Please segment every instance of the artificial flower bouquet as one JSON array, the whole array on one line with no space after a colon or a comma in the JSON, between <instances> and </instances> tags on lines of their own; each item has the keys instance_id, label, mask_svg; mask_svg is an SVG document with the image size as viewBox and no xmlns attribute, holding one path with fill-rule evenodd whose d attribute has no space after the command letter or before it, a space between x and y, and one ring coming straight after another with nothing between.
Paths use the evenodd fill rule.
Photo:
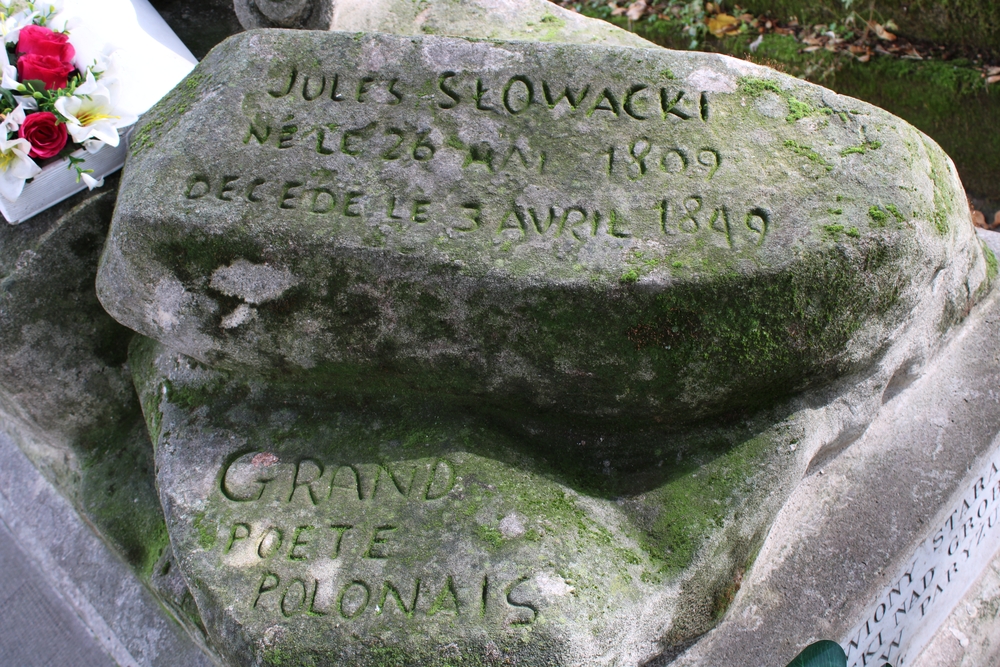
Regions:
<instances>
[{"instance_id":1,"label":"artificial flower bouquet","mask_svg":"<svg viewBox=\"0 0 1000 667\"><path fill-rule=\"evenodd\" d=\"M145 0L0 0L0 32L4 37L6 61L1 58L2 76L0 95L0 211L11 224L20 222L86 187L101 187L104 177L124 165L126 141L123 135L137 121L137 116L168 91L193 67L194 59ZM143 100L129 94L128 66L122 78L120 63L125 59L156 57L147 41L163 46L148 34L150 24L182 61L180 68L175 63L165 82L151 90L147 83L135 81ZM135 23L132 40L120 40L112 29ZM124 41L124 51L113 42L102 39ZM78 27L82 35L79 45L74 38ZM95 30L93 22L104 28Z\"/></svg>"}]
</instances>

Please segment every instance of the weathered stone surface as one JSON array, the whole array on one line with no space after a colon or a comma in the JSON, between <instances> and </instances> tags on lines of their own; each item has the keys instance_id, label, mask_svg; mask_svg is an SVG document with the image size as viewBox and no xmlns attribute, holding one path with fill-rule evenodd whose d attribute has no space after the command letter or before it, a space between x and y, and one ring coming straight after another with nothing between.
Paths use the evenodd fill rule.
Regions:
<instances>
[{"instance_id":1,"label":"weathered stone surface","mask_svg":"<svg viewBox=\"0 0 1000 667\"><path fill-rule=\"evenodd\" d=\"M349 394L309 393L212 370L149 339L134 345L130 359L156 450L158 485L178 565L191 587L213 642L232 664L422 665L515 663L529 665L637 665L708 630L727 607L777 511L804 465L797 447L810 420L769 413L737 424L677 433L651 428L630 432L565 427L526 418L513 428L440 402L386 397L372 405Z\"/></svg>"},{"instance_id":2,"label":"weathered stone surface","mask_svg":"<svg viewBox=\"0 0 1000 667\"><path fill-rule=\"evenodd\" d=\"M468 0L458 3L451 0L426 0L419 3L401 0L235 0L235 9L241 23L247 29L262 28L298 28L302 29L391 33L395 34L457 36L471 38L504 39L551 42L594 43L645 48L653 46L642 38L602 21L588 18L544 0Z\"/></svg>"},{"instance_id":3,"label":"weathered stone surface","mask_svg":"<svg viewBox=\"0 0 1000 667\"><path fill-rule=\"evenodd\" d=\"M996 290L976 308L938 356L898 359L898 371L879 401L884 403L875 419L840 445L840 455L831 458L807 446L810 467L779 513L766 542L725 619L674 664L678 666L786 664L800 647L821 638L836 638L848 654L849 666L918 664L918 655L995 554L1000 541L1000 366L996 342L1000 334L1000 294ZM864 394L879 397L870 387Z\"/></svg>"},{"instance_id":4,"label":"weathered stone surface","mask_svg":"<svg viewBox=\"0 0 1000 667\"><path fill-rule=\"evenodd\" d=\"M102 303L121 323L206 363L354 389L379 394L431 390L493 408L549 408L576 415L653 417L671 423L752 408L872 365L914 321L933 333L958 320L985 283L986 264L969 222L964 196L949 159L925 136L881 110L748 63L714 55L592 46L473 42L447 38L276 31L243 33L220 45L178 90L149 114L136 134L97 284Z\"/></svg>"},{"instance_id":5,"label":"weathered stone surface","mask_svg":"<svg viewBox=\"0 0 1000 667\"><path fill-rule=\"evenodd\" d=\"M126 361L128 343L133 334L106 314L93 291L98 259L109 226L117 192L116 179L110 179L103 190L80 194L17 226L0 224L0 428L8 432L40 472L60 490L142 578L197 633L197 611L191 598L173 584L160 590L155 572L169 571L166 528L154 486L152 451Z\"/></svg>"}]
</instances>

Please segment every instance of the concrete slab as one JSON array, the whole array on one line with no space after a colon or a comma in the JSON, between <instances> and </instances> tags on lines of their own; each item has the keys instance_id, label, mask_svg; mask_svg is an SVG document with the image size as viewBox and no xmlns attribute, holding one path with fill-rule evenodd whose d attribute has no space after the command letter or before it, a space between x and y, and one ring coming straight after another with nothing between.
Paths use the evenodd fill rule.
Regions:
<instances>
[{"instance_id":1,"label":"concrete slab","mask_svg":"<svg viewBox=\"0 0 1000 667\"><path fill-rule=\"evenodd\" d=\"M0 655L4 664L22 667L47 667L51 665L74 665L78 667L113 667L115 663L71 607L49 587L41 574L17 545L16 539L4 523L0 522L0 615Z\"/></svg>"},{"instance_id":2,"label":"concrete slab","mask_svg":"<svg viewBox=\"0 0 1000 667\"><path fill-rule=\"evenodd\" d=\"M158 603L127 566L103 543L63 497L43 478L6 433L0 432L0 519L5 533L34 569L7 569L11 562L17 568L16 552L8 550L0 558L0 597L21 603L15 610L0 602L0 653L3 665L118 665L122 667L211 667L213 663ZM90 655L83 639L88 633L92 638ZM41 647L49 653L33 652L32 646ZM10 635L14 639L8 647L4 635ZM105 662L94 662L103 652ZM79 625L74 625L71 616L77 617Z\"/></svg>"}]
</instances>

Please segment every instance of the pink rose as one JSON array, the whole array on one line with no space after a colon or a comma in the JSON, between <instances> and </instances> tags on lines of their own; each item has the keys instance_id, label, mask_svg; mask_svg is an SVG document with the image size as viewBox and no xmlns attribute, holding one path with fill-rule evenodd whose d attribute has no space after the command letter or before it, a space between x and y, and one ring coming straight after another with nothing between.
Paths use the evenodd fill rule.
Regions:
<instances>
[{"instance_id":1,"label":"pink rose","mask_svg":"<svg viewBox=\"0 0 1000 667\"><path fill-rule=\"evenodd\" d=\"M75 53L75 49L68 41L68 35L54 32L47 28L35 25L30 25L20 29L19 38L15 50L17 54L28 54L53 57L64 63L71 63Z\"/></svg>"},{"instance_id":2,"label":"pink rose","mask_svg":"<svg viewBox=\"0 0 1000 667\"><path fill-rule=\"evenodd\" d=\"M56 116L50 112L36 112L28 115L19 128L19 136L29 142L32 146L29 156L34 158L45 159L56 156L67 144L68 132L65 124L57 122Z\"/></svg>"},{"instance_id":3,"label":"pink rose","mask_svg":"<svg viewBox=\"0 0 1000 667\"><path fill-rule=\"evenodd\" d=\"M69 74L75 69L72 64L62 62L58 57L32 54L27 54L20 57L17 62L17 68L19 76L21 82L32 80L41 80L44 84L45 88L50 90L66 88Z\"/></svg>"}]
</instances>

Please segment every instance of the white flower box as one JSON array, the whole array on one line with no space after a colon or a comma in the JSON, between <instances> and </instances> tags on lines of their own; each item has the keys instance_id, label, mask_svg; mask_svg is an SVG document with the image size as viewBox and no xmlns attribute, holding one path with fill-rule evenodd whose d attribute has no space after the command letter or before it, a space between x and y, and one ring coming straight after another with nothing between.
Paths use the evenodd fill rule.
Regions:
<instances>
[{"instance_id":1,"label":"white flower box","mask_svg":"<svg viewBox=\"0 0 1000 667\"><path fill-rule=\"evenodd\" d=\"M81 70L99 55L118 51L118 81L116 107L127 113L140 115L156 103L192 70L197 61L147 0L52 0L62 8L53 27L61 28L65 21L70 33L70 42L76 50L75 65ZM69 166L69 159L64 159L47 164L38 175L26 183L20 196L13 202L0 195L0 212L10 224L22 222L85 188L85 183L77 181L77 172ZM130 127L120 130L121 141L117 147L105 146L94 155L82 149L72 155L85 158L84 169L93 169L92 178L101 179L124 166Z\"/></svg>"}]
</instances>

